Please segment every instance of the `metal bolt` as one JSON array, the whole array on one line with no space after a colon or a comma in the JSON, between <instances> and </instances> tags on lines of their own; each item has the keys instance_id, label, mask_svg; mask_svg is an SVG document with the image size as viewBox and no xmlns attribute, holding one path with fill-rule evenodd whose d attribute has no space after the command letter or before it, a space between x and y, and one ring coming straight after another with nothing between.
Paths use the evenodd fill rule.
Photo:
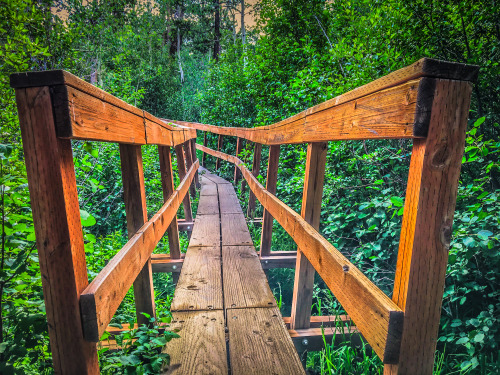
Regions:
<instances>
[{"instance_id":1,"label":"metal bolt","mask_svg":"<svg viewBox=\"0 0 500 375\"><path fill-rule=\"evenodd\" d=\"M176 264L175 266L174 264L172 267L173 270L176 270L177 268Z\"/></svg>"},{"instance_id":2,"label":"metal bolt","mask_svg":"<svg viewBox=\"0 0 500 375\"><path fill-rule=\"evenodd\" d=\"M302 345L307 346L309 343L307 339L303 339L302 341Z\"/></svg>"},{"instance_id":3,"label":"metal bolt","mask_svg":"<svg viewBox=\"0 0 500 375\"><path fill-rule=\"evenodd\" d=\"M269 263L268 260L264 260L266 261L263 263L268 264Z\"/></svg>"},{"instance_id":4,"label":"metal bolt","mask_svg":"<svg viewBox=\"0 0 500 375\"><path fill-rule=\"evenodd\" d=\"M187 229L190 230L192 228L189 226L187 226Z\"/></svg>"}]
</instances>

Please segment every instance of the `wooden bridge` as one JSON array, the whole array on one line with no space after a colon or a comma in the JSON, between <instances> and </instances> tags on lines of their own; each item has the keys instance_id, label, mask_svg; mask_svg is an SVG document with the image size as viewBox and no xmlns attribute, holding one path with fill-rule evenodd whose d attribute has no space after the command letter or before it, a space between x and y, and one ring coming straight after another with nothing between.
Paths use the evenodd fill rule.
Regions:
<instances>
[{"instance_id":1,"label":"wooden bridge","mask_svg":"<svg viewBox=\"0 0 500 375\"><path fill-rule=\"evenodd\" d=\"M300 360L304 352L321 349L322 325L338 319L355 323L354 331L325 330L327 338L333 340L348 333L352 339L364 339L385 364L385 374L432 374L450 237L471 94L471 84L477 77L478 67L427 59L423 60L270 126L255 128L230 128L156 118L63 71L12 74L11 79L18 106L55 373L70 374L99 374L96 346L132 283L139 323L147 323L141 312L155 316L152 272L180 272L171 308L173 320L170 328L179 329L180 339L172 340L165 349L172 357L168 373L191 374L286 374L305 373ZM377 139L410 138L413 144L393 295L390 299L318 232L328 141ZM129 241L90 283L88 279L71 144L72 139L119 143ZM308 143L301 215L293 211L275 196L281 144ZM254 248L239 201L231 183L200 167L195 148L202 152L202 165L206 154L234 164L234 183L243 177L250 190L249 217L257 199L264 208L260 252ZM158 145L164 204L152 218L147 217L141 145ZM291 317L282 317L267 283L263 267L292 267L296 268ZM314 272L319 274L349 315L340 317L310 317ZM272 220L276 220L298 244L297 252L271 252ZM245 140L255 144L252 172L238 158ZM266 187L257 181L263 144L269 147ZM236 155L222 154L223 136L237 137ZM184 258L179 247L179 228L191 231L190 243ZM165 232L168 237L170 254L151 255ZM174 147L181 184L175 189L170 148ZM200 201L194 222L189 198L200 188ZM206 132L218 133L218 150L208 149ZM204 145L196 144L197 131L205 131ZM182 203L185 219L182 223L176 216Z\"/></svg>"}]
</instances>

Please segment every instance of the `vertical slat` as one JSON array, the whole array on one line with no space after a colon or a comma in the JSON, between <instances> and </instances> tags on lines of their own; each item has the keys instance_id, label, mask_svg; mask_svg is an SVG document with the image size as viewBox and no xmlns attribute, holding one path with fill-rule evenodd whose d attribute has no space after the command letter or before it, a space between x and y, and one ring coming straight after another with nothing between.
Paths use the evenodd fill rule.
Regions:
<instances>
[{"instance_id":1,"label":"vertical slat","mask_svg":"<svg viewBox=\"0 0 500 375\"><path fill-rule=\"evenodd\" d=\"M243 148L243 145L244 139L239 137L237 138L236 153L236 157L239 158L239 156ZM237 166L235 164L234 171L234 184L238 184L237 183L241 177L241 174Z\"/></svg>"},{"instance_id":2,"label":"vertical slat","mask_svg":"<svg viewBox=\"0 0 500 375\"><path fill-rule=\"evenodd\" d=\"M223 135L218 135L217 150L218 151L222 151L223 143ZM221 159L219 158L216 159L216 164L215 168L217 171L220 167L220 163Z\"/></svg>"},{"instance_id":3,"label":"vertical slat","mask_svg":"<svg viewBox=\"0 0 500 375\"><path fill-rule=\"evenodd\" d=\"M471 87L468 82L436 80L436 84L427 139L415 139L410 167L394 287L393 300L405 313L401 347L398 365L385 365L384 374L432 374L441 309L449 247L464 143L471 92Z\"/></svg>"},{"instance_id":4,"label":"vertical slat","mask_svg":"<svg viewBox=\"0 0 500 375\"><path fill-rule=\"evenodd\" d=\"M266 189L272 194L276 194L277 180L277 176L279 160L280 149L280 145L271 145L269 149L269 153L267 175ZM272 233L273 221L274 220L270 213L266 210L264 210L262 229L260 256L267 256L270 254L271 248Z\"/></svg>"},{"instance_id":5,"label":"vertical slat","mask_svg":"<svg viewBox=\"0 0 500 375\"><path fill-rule=\"evenodd\" d=\"M192 162L195 163L198 159L196 151L196 139L191 139L190 141L192 158ZM199 180L199 177L198 170L196 170L194 178L194 182L197 189L200 189L201 187Z\"/></svg>"},{"instance_id":6,"label":"vertical slat","mask_svg":"<svg viewBox=\"0 0 500 375\"><path fill-rule=\"evenodd\" d=\"M321 210L321 205L325 172L327 151L327 142L311 143L308 146L305 172L301 214L303 218L317 230L319 229ZM290 325L291 329L305 329L310 328L310 321L315 270L313 266L298 248L297 252L296 267L292 304L291 321Z\"/></svg>"},{"instance_id":7,"label":"vertical slat","mask_svg":"<svg viewBox=\"0 0 500 375\"><path fill-rule=\"evenodd\" d=\"M147 215L145 191L141 146L137 145L119 144L125 205L127 224L127 229L129 240L136 232L148 220ZM141 313L146 313L153 317L155 314L155 307L153 283L152 279L151 260L150 257L135 280L133 285L137 319L139 324L149 324L148 319Z\"/></svg>"},{"instance_id":8,"label":"vertical slat","mask_svg":"<svg viewBox=\"0 0 500 375\"><path fill-rule=\"evenodd\" d=\"M207 147L208 143L207 136L208 132L206 130L204 133L203 146L206 147ZM206 153L204 152L202 152L202 159L201 164L205 169L206 167L206 162L205 164L206 157Z\"/></svg>"},{"instance_id":9,"label":"vertical slat","mask_svg":"<svg viewBox=\"0 0 500 375\"><path fill-rule=\"evenodd\" d=\"M180 180L183 180L187 173L186 171L186 167L184 159L184 154L182 145L176 145L175 148L179 176ZM189 194L186 194L183 200L183 207L185 219L187 221L192 221L193 219Z\"/></svg>"},{"instance_id":10,"label":"vertical slat","mask_svg":"<svg viewBox=\"0 0 500 375\"><path fill-rule=\"evenodd\" d=\"M191 143L190 141L186 141L183 145L185 155L186 159L186 169L189 170L193 164L192 150ZM195 198L196 194L195 181L193 180L190 186L190 193L193 198Z\"/></svg>"},{"instance_id":11,"label":"vertical slat","mask_svg":"<svg viewBox=\"0 0 500 375\"><path fill-rule=\"evenodd\" d=\"M16 94L30 194L42 282L53 362L54 372L62 374L99 374L99 367L95 343L84 341L79 303L79 296L88 284L84 246L72 152L70 140L56 139L55 128L49 87L36 87L16 90Z\"/></svg>"},{"instance_id":12,"label":"vertical slat","mask_svg":"<svg viewBox=\"0 0 500 375\"><path fill-rule=\"evenodd\" d=\"M255 178L259 175L260 171L261 155L262 145L258 143L254 143L254 148L253 160L252 173ZM247 217L254 218L256 198L251 189L249 193L249 198L247 212Z\"/></svg>"}]
</instances>

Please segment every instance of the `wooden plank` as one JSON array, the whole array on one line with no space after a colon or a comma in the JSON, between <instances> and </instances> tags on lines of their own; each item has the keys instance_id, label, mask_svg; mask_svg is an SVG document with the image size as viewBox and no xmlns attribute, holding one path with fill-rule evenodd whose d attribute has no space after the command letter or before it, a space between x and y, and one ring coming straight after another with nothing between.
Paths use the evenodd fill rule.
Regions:
<instances>
[{"instance_id":1,"label":"wooden plank","mask_svg":"<svg viewBox=\"0 0 500 375\"><path fill-rule=\"evenodd\" d=\"M463 82L437 80L428 139L414 142L408 181L393 295L393 299L405 313L405 322L398 366L386 366L385 373L392 374L432 374L441 309L449 247L464 143L471 92L470 84Z\"/></svg>"},{"instance_id":2,"label":"wooden plank","mask_svg":"<svg viewBox=\"0 0 500 375\"><path fill-rule=\"evenodd\" d=\"M243 214L241 206L238 199L235 194L224 194L224 190L219 191L219 197L221 214ZM229 187L234 190L231 185L224 185Z\"/></svg>"},{"instance_id":3,"label":"wooden plank","mask_svg":"<svg viewBox=\"0 0 500 375\"><path fill-rule=\"evenodd\" d=\"M270 146L269 151L266 188L269 193L274 194L276 193L277 179L278 169L279 163L280 145L273 145L275 146ZM271 248L272 236L273 218L269 212L265 208L263 216L263 220L261 236L261 243L260 254L263 256L269 255Z\"/></svg>"},{"instance_id":4,"label":"wooden plank","mask_svg":"<svg viewBox=\"0 0 500 375\"><path fill-rule=\"evenodd\" d=\"M162 187L164 202L166 202L171 195L175 193L171 156L170 147L166 146L158 146L158 149ZM169 251L172 258L179 259L181 254L179 238L179 229L176 215L175 215L167 229L167 233L169 244Z\"/></svg>"},{"instance_id":5,"label":"wooden plank","mask_svg":"<svg viewBox=\"0 0 500 375\"><path fill-rule=\"evenodd\" d=\"M223 274L224 301L226 308L270 307L275 307L276 303L275 299L270 289L266 276L263 271L257 254L253 246L222 246Z\"/></svg>"},{"instance_id":6,"label":"wooden plank","mask_svg":"<svg viewBox=\"0 0 500 375\"><path fill-rule=\"evenodd\" d=\"M203 145L206 147L208 144L207 136L208 132L204 131ZM204 167L206 167L206 162L205 164L206 157L206 153L202 153L202 160L201 165Z\"/></svg>"},{"instance_id":7,"label":"wooden plank","mask_svg":"<svg viewBox=\"0 0 500 375\"><path fill-rule=\"evenodd\" d=\"M314 229L319 230L321 211L321 207L327 151L327 143L311 143L308 145L306 162L302 203L301 215ZM291 329L309 329L314 283L315 269L306 257L298 248L297 253L296 268L293 293L292 306L292 318Z\"/></svg>"},{"instance_id":8,"label":"wooden plank","mask_svg":"<svg viewBox=\"0 0 500 375\"><path fill-rule=\"evenodd\" d=\"M218 136L217 149L219 151L221 151L223 146L223 136L221 135ZM220 167L220 159L217 159L215 168L217 171Z\"/></svg>"},{"instance_id":9,"label":"wooden plank","mask_svg":"<svg viewBox=\"0 0 500 375\"><path fill-rule=\"evenodd\" d=\"M217 195L217 188L216 184L202 184L200 191L200 200L202 196L212 196Z\"/></svg>"},{"instance_id":10,"label":"wooden plank","mask_svg":"<svg viewBox=\"0 0 500 375\"><path fill-rule=\"evenodd\" d=\"M134 235L148 220L147 214L141 146L135 145L119 144L125 207L128 238L131 239ZM145 313L152 317L155 317L155 309L154 292L150 259L148 259L134 281L134 295L137 320L139 324L148 324L150 320L141 313Z\"/></svg>"},{"instance_id":11,"label":"wooden plank","mask_svg":"<svg viewBox=\"0 0 500 375\"><path fill-rule=\"evenodd\" d=\"M185 142L183 145L184 153L186 160L186 167L187 169L191 168L191 167L193 163L193 159L192 150L190 142ZM190 187L190 192L193 199L196 197L196 189L194 179L193 182Z\"/></svg>"},{"instance_id":12,"label":"wooden plank","mask_svg":"<svg viewBox=\"0 0 500 375\"><path fill-rule=\"evenodd\" d=\"M297 351L301 357L305 356L308 352L324 350L325 345L325 340L328 345L340 346L341 345L351 345L360 347L364 344L362 338L356 327L349 327L337 328L328 327L324 328L314 328L295 330L289 329L288 332Z\"/></svg>"},{"instance_id":13,"label":"wooden plank","mask_svg":"<svg viewBox=\"0 0 500 375\"><path fill-rule=\"evenodd\" d=\"M344 325L351 323L351 319L346 315L336 315L332 316L311 316L310 321L310 328L315 328L328 327ZM286 327L290 330L291 317L282 317Z\"/></svg>"},{"instance_id":14,"label":"wooden plank","mask_svg":"<svg viewBox=\"0 0 500 375\"><path fill-rule=\"evenodd\" d=\"M193 138L188 141L191 148L191 153L193 162L198 159L196 151L196 138ZM195 174L195 178L194 179L196 188L199 189L200 189L201 185L199 181L199 178L198 169Z\"/></svg>"},{"instance_id":15,"label":"wooden plank","mask_svg":"<svg viewBox=\"0 0 500 375\"><path fill-rule=\"evenodd\" d=\"M268 269L283 268L296 268L296 255L284 255L282 256L268 256L260 257L262 268L266 270Z\"/></svg>"},{"instance_id":16,"label":"wooden plank","mask_svg":"<svg viewBox=\"0 0 500 375\"><path fill-rule=\"evenodd\" d=\"M179 219L178 221L177 219L178 226L178 230L181 231L185 231L192 232L192 230L194 226L194 221L187 221L184 219Z\"/></svg>"},{"instance_id":17,"label":"wooden plank","mask_svg":"<svg viewBox=\"0 0 500 375\"><path fill-rule=\"evenodd\" d=\"M172 340L166 345L163 352L170 354L170 367L163 374L199 374L203 375L222 374L228 374L225 332L224 315L223 311L192 311L188 312L173 312L170 329L177 331L180 337Z\"/></svg>"},{"instance_id":18,"label":"wooden plank","mask_svg":"<svg viewBox=\"0 0 500 375\"><path fill-rule=\"evenodd\" d=\"M197 216L200 215L219 215L219 202L217 194L216 196L212 195L208 196L204 195L200 197L200 198L197 211Z\"/></svg>"},{"instance_id":19,"label":"wooden plank","mask_svg":"<svg viewBox=\"0 0 500 375\"><path fill-rule=\"evenodd\" d=\"M252 173L255 178L259 175L260 171L261 155L262 145L258 143L254 143L254 150L253 158ZM249 193L249 198L247 212L247 217L254 219L256 198L251 189Z\"/></svg>"},{"instance_id":20,"label":"wooden plank","mask_svg":"<svg viewBox=\"0 0 500 375\"><path fill-rule=\"evenodd\" d=\"M221 255L219 246L207 247L208 246L200 247L190 246L187 250L182 269L175 291L171 307L171 311L210 310L223 310L222 284L221 265Z\"/></svg>"},{"instance_id":21,"label":"wooden plank","mask_svg":"<svg viewBox=\"0 0 500 375\"><path fill-rule=\"evenodd\" d=\"M221 214L222 243L223 246L236 245L254 245L252 240L243 214Z\"/></svg>"},{"instance_id":22,"label":"wooden plank","mask_svg":"<svg viewBox=\"0 0 500 375\"><path fill-rule=\"evenodd\" d=\"M216 215L203 215L197 216L190 239L189 246L216 246L220 245L220 219L218 214Z\"/></svg>"},{"instance_id":23,"label":"wooden plank","mask_svg":"<svg viewBox=\"0 0 500 375\"><path fill-rule=\"evenodd\" d=\"M176 145L175 148L179 177L182 181L186 175L186 166L185 162L183 149L182 145ZM191 201L189 195L185 195L183 199L183 207L185 219L189 221L193 220L191 205Z\"/></svg>"},{"instance_id":24,"label":"wooden plank","mask_svg":"<svg viewBox=\"0 0 500 375\"><path fill-rule=\"evenodd\" d=\"M50 92L48 86L38 88L16 89L16 95L23 145L40 268L54 371L60 373L99 374L98 358L95 344L85 341L82 329L79 302L79 296L88 284L84 246L72 152L70 140L57 139L55 129Z\"/></svg>"},{"instance_id":25,"label":"wooden plank","mask_svg":"<svg viewBox=\"0 0 500 375\"><path fill-rule=\"evenodd\" d=\"M232 184L218 184L218 192L220 197L227 197L232 200L236 199L237 200L238 199L234 188Z\"/></svg>"},{"instance_id":26,"label":"wooden plank","mask_svg":"<svg viewBox=\"0 0 500 375\"><path fill-rule=\"evenodd\" d=\"M151 258L152 272L156 272L158 273L163 272L180 273L183 265L184 257L178 259L170 257L170 254L152 254Z\"/></svg>"},{"instance_id":27,"label":"wooden plank","mask_svg":"<svg viewBox=\"0 0 500 375\"><path fill-rule=\"evenodd\" d=\"M236 153L235 157L239 158L240 154L242 151L244 143L244 140L245 139L237 137ZM241 175L236 165L234 168L234 184L236 185L241 177Z\"/></svg>"},{"instance_id":28,"label":"wooden plank","mask_svg":"<svg viewBox=\"0 0 500 375\"><path fill-rule=\"evenodd\" d=\"M227 324L229 332L229 350L231 373L240 375L251 374L281 374L285 375L296 374L306 374L287 330L284 325L278 308L249 308L247 309L227 309Z\"/></svg>"},{"instance_id":29,"label":"wooden plank","mask_svg":"<svg viewBox=\"0 0 500 375\"><path fill-rule=\"evenodd\" d=\"M104 332L115 312L137 276L151 255L157 243L162 237L175 216L184 196L188 193L189 185L194 177L194 172L200 163L196 162L176 190L162 207L148 222L143 225L127 243L111 260L85 289L81 294L80 299L81 322L85 339L96 343Z\"/></svg>"}]
</instances>

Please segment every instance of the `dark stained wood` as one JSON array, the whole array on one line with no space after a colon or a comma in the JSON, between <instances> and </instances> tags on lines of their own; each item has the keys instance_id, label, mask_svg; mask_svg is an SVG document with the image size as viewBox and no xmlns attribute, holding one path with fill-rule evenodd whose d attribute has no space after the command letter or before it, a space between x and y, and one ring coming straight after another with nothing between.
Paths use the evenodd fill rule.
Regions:
<instances>
[{"instance_id":1,"label":"dark stained wood","mask_svg":"<svg viewBox=\"0 0 500 375\"><path fill-rule=\"evenodd\" d=\"M18 108L31 203L46 311L54 372L59 373L99 374L99 367L96 346L84 340L79 304L79 296L88 284L82 229L71 145L70 141L56 138L50 93L48 86L24 89L16 89L16 100Z\"/></svg>"},{"instance_id":2,"label":"dark stained wood","mask_svg":"<svg viewBox=\"0 0 500 375\"><path fill-rule=\"evenodd\" d=\"M196 151L196 138L192 139L191 139L188 141L190 145L191 149L191 153L193 162L198 159ZM194 181L195 181L195 185L197 189L200 189L201 185L199 181L199 175L198 171L196 171Z\"/></svg>"},{"instance_id":3,"label":"dark stained wood","mask_svg":"<svg viewBox=\"0 0 500 375\"><path fill-rule=\"evenodd\" d=\"M179 219L178 221L177 219L178 229L180 231L185 231L192 232L193 227L194 225L194 221L187 221L184 219Z\"/></svg>"},{"instance_id":4,"label":"dark stained wood","mask_svg":"<svg viewBox=\"0 0 500 375\"><path fill-rule=\"evenodd\" d=\"M182 181L186 175L186 166L185 162L183 149L182 145L176 145L175 148L179 177ZM183 207L185 219L189 221L193 220L191 205L191 201L189 195L185 195L183 202Z\"/></svg>"},{"instance_id":5,"label":"dark stained wood","mask_svg":"<svg viewBox=\"0 0 500 375\"><path fill-rule=\"evenodd\" d=\"M302 203L301 215L314 229L319 230L321 211L321 207L327 151L327 143L311 143L308 145L306 162ZM292 319L291 326L292 329L305 329L309 328L310 321L315 269L306 257L302 253L299 248L297 252L296 269L294 285L291 315Z\"/></svg>"},{"instance_id":6,"label":"dark stained wood","mask_svg":"<svg viewBox=\"0 0 500 375\"><path fill-rule=\"evenodd\" d=\"M278 308L247 308L245 309L233 309L227 310L227 323L229 334L229 354L232 374L251 374L306 374L291 339L285 326Z\"/></svg>"},{"instance_id":7,"label":"dark stained wood","mask_svg":"<svg viewBox=\"0 0 500 375\"><path fill-rule=\"evenodd\" d=\"M196 217L195 222L191 236L189 246L216 246L220 245L220 222L219 215L218 214L214 215L200 215Z\"/></svg>"},{"instance_id":8,"label":"dark stained wood","mask_svg":"<svg viewBox=\"0 0 500 375\"><path fill-rule=\"evenodd\" d=\"M262 145L258 143L255 143L254 146L253 162L252 169L252 174L256 177L259 175L260 171L261 155ZM249 194L249 198L247 212L247 217L254 218L256 200L255 196L251 190L250 190Z\"/></svg>"},{"instance_id":9,"label":"dark stained wood","mask_svg":"<svg viewBox=\"0 0 500 375\"><path fill-rule=\"evenodd\" d=\"M240 154L242 151L244 143L244 139L242 138L237 138L236 153L235 157L239 158ZM234 184L236 185L241 177L241 174L237 166L235 166L234 169Z\"/></svg>"},{"instance_id":10,"label":"dark stained wood","mask_svg":"<svg viewBox=\"0 0 500 375\"><path fill-rule=\"evenodd\" d=\"M183 265L184 257L179 259L173 258L168 254L152 254L151 258L152 272L165 272L180 273Z\"/></svg>"},{"instance_id":11,"label":"dark stained wood","mask_svg":"<svg viewBox=\"0 0 500 375\"><path fill-rule=\"evenodd\" d=\"M254 245L247 227L244 215L241 213L239 214L222 214L221 217L222 241L222 246L237 245Z\"/></svg>"},{"instance_id":12,"label":"dark stained wood","mask_svg":"<svg viewBox=\"0 0 500 375\"><path fill-rule=\"evenodd\" d=\"M277 179L278 169L279 163L280 145L274 145L269 147L269 153L267 173L267 177L266 188L269 193L274 194L276 193ZM273 217L266 209L264 210L263 219L261 241L261 245L260 252L261 256L267 256L271 251L272 232L273 222Z\"/></svg>"},{"instance_id":13,"label":"dark stained wood","mask_svg":"<svg viewBox=\"0 0 500 375\"><path fill-rule=\"evenodd\" d=\"M385 366L385 374L431 374L433 369L434 355L437 339L445 277L456 199L471 93L470 83L442 80L437 80L428 138L414 142L409 174L393 295L393 299L405 313L405 319L401 349L398 366Z\"/></svg>"},{"instance_id":14,"label":"dark stained wood","mask_svg":"<svg viewBox=\"0 0 500 375\"><path fill-rule=\"evenodd\" d=\"M209 246L200 247L190 246L187 250L182 269L177 285L171 307L171 311L210 310L223 310L222 286L221 263L220 246L207 247Z\"/></svg>"},{"instance_id":15,"label":"dark stained wood","mask_svg":"<svg viewBox=\"0 0 500 375\"><path fill-rule=\"evenodd\" d=\"M316 328L327 327L338 326L342 325L351 324L350 318L346 315L338 315L336 316L311 316L310 321L310 328ZM282 317L286 327L290 330L291 317Z\"/></svg>"},{"instance_id":16,"label":"dark stained wood","mask_svg":"<svg viewBox=\"0 0 500 375\"><path fill-rule=\"evenodd\" d=\"M184 153L186 161L186 169L190 169L193 163L193 159L192 150L190 142L185 142L183 145ZM194 179L193 182L190 187L191 198L195 198L196 196L196 189Z\"/></svg>"},{"instance_id":17,"label":"dark stained wood","mask_svg":"<svg viewBox=\"0 0 500 375\"><path fill-rule=\"evenodd\" d=\"M207 136L208 132L205 131L204 134L203 142L203 146L207 147L208 143ZM206 167L206 162L205 164L206 157L206 153L202 153L202 158L201 165L204 167Z\"/></svg>"},{"instance_id":18,"label":"dark stained wood","mask_svg":"<svg viewBox=\"0 0 500 375\"><path fill-rule=\"evenodd\" d=\"M223 272L224 304L226 308L270 307L276 307L276 302L268 284L267 279L260 264L259 258L253 246L222 246Z\"/></svg>"},{"instance_id":19,"label":"dark stained wood","mask_svg":"<svg viewBox=\"0 0 500 375\"><path fill-rule=\"evenodd\" d=\"M333 344L335 346L345 345L346 344L361 347L363 343L362 337L356 327L352 326L353 327L343 327L331 328L333 327L303 329L295 330L289 329L288 332L300 357L305 357L307 352L324 350L325 342L329 345Z\"/></svg>"},{"instance_id":20,"label":"dark stained wood","mask_svg":"<svg viewBox=\"0 0 500 375\"><path fill-rule=\"evenodd\" d=\"M219 151L221 151L223 146L223 136L221 135L218 136L217 149ZM215 170L218 170L220 167L220 159L217 159L216 162Z\"/></svg>"},{"instance_id":21,"label":"dark stained wood","mask_svg":"<svg viewBox=\"0 0 500 375\"><path fill-rule=\"evenodd\" d=\"M262 268L266 270L268 269L281 268L296 268L296 253L295 255L291 255L273 256L275 255L260 257Z\"/></svg>"},{"instance_id":22,"label":"dark stained wood","mask_svg":"<svg viewBox=\"0 0 500 375\"><path fill-rule=\"evenodd\" d=\"M222 374L228 373L225 333L224 314L222 310L215 311L203 311L173 312L170 329L177 331L180 337L172 340L166 345L163 351L170 355L170 367L161 373L166 374L199 374L203 375Z\"/></svg>"}]
</instances>

